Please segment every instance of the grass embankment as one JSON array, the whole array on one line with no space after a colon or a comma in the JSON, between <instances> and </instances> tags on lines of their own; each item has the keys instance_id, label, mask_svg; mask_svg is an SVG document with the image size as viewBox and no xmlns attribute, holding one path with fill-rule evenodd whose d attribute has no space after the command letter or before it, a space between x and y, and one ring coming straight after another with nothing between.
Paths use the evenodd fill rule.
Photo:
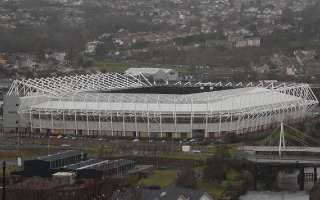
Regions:
<instances>
[{"instance_id":1,"label":"grass embankment","mask_svg":"<svg viewBox=\"0 0 320 200\"><path fill-rule=\"evenodd\" d=\"M0 160L9 160L14 159L18 157L26 158L30 158L40 156L47 155L48 153L48 152L47 148L24 148L20 150L20 153L18 150L10 149L4 149L0 150ZM50 150L50 152L51 154L56 152L59 150L53 149L55 150Z\"/></svg>"}]
</instances>

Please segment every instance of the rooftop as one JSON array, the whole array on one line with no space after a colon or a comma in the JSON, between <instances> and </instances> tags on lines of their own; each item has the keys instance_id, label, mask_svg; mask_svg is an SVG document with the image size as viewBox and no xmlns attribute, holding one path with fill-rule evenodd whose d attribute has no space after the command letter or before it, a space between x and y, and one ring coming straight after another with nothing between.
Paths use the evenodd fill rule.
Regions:
<instances>
[{"instance_id":1,"label":"rooftop","mask_svg":"<svg viewBox=\"0 0 320 200\"><path fill-rule=\"evenodd\" d=\"M80 155L84 154L80 151L78 150L70 150L68 151L60 152L58 153L46 156L42 156L37 158L39 160L47 161L51 161L67 158L79 155Z\"/></svg>"},{"instance_id":2,"label":"rooftop","mask_svg":"<svg viewBox=\"0 0 320 200\"><path fill-rule=\"evenodd\" d=\"M31 106L31 109L36 110L44 110L48 111L53 110L84 111L93 112L98 112L104 110L112 110L121 112L126 111L139 111L143 112L150 111L167 113L171 113L174 111L183 113L186 112L217 112L241 110L254 108L257 110L261 109L265 110L270 108L270 106L275 107L279 106L280 108L285 103L293 103L301 101L301 98L287 94L282 93L275 90L271 90L264 88L259 88L251 87L209 92L182 95L162 94L135 94L113 93L84 93L73 96L71 95L64 98L49 100L45 102ZM309 101L312 105L312 100Z\"/></svg>"}]
</instances>

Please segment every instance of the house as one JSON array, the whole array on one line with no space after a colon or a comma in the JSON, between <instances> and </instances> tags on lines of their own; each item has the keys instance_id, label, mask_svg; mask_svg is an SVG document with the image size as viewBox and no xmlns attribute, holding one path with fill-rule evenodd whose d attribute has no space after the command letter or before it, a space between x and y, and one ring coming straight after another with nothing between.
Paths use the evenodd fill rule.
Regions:
<instances>
[{"instance_id":1,"label":"house","mask_svg":"<svg viewBox=\"0 0 320 200\"><path fill-rule=\"evenodd\" d=\"M150 79L157 81L177 81L179 76L177 71L173 70L174 69L158 68L130 68L124 72L127 75L138 76L141 74Z\"/></svg>"},{"instance_id":2,"label":"house","mask_svg":"<svg viewBox=\"0 0 320 200\"><path fill-rule=\"evenodd\" d=\"M6 61L8 60L0 56L0 65L4 65L7 64L8 61Z\"/></svg>"},{"instance_id":3,"label":"house","mask_svg":"<svg viewBox=\"0 0 320 200\"><path fill-rule=\"evenodd\" d=\"M252 70L259 74L264 74L270 71L270 66L266 64L265 64L261 66L254 66L253 65Z\"/></svg>"},{"instance_id":4,"label":"house","mask_svg":"<svg viewBox=\"0 0 320 200\"><path fill-rule=\"evenodd\" d=\"M308 62L312 61L313 60L314 60L317 55L316 51L314 50L295 50L293 53L296 58L297 62L301 65L303 66L304 65Z\"/></svg>"},{"instance_id":5,"label":"house","mask_svg":"<svg viewBox=\"0 0 320 200\"><path fill-rule=\"evenodd\" d=\"M185 188L177 187L167 187L160 189L156 187L148 188L140 188L130 189L126 191L119 191L115 192L111 198L111 200L129 200L133 199L146 200L213 200L213 196L212 198L207 192L203 192L203 191Z\"/></svg>"},{"instance_id":6,"label":"house","mask_svg":"<svg viewBox=\"0 0 320 200\"><path fill-rule=\"evenodd\" d=\"M45 58L49 60L51 60L60 64L61 64L65 63L66 53L64 52L55 52L51 53L45 54Z\"/></svg>"},{"instance_id":7,"label":"house","mask_svg":"<svg viewBox=\"0 0 320 200\"><path fill-rule=\"evenodd\" d=\"M260 47L261 43L261 39L257 37L249 37L251 38L246 38L240 39L235 41L235 46L236 48L249 47Z\"/></svg>"},{"instance_id":8,"label":"house","mask_svg":"<svg viewBox=\"0 0 320 200\"><path fill-rule=\"evenodd\" d=\"M85 53L92 54L94 54L95 53L98 46L104 44L103 42L99 41L90 41L92 42L88 42L86 45Z\"/></svg>"}]
</instances>

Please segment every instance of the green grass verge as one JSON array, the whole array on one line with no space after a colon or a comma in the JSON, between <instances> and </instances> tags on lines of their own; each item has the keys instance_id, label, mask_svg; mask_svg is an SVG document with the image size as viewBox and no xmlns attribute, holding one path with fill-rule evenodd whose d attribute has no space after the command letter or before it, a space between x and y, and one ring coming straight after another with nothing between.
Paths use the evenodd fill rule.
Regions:
<instances>
[{"instance_id":1,"label":"green grass verge","mask_svg":"<svg viewBox=\"0 0 320 200\"><path fill-rule=\"evenodd\" d=\"M145 185L158 185L162 187L168 186L174 183L177 177L177 174L178 170L155 170L150 176L144 179L140 180L140 182L138 183Z\"/></svg>"},{"instance_id":2,"label":"green grass verge","mask_svg":"<svg viewBox=\"0 0 320 200\"><path fill-rule=\"evenodd\" d=\"M169 155L162 155L159 157L165 158L183 159L182 160L184 159L189 160L205 160L211 156L210 154L202 153L196 154L198 153L184 152L175 152Z\"/></svg>"}]
</instances>

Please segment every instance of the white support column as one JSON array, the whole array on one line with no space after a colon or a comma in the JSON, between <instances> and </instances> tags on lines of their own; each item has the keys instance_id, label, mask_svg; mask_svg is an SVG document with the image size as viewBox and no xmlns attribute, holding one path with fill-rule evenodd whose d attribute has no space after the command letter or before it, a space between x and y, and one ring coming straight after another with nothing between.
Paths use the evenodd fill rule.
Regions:
<instances>
[{"instance_id":1,"label":"white support column","mask_svg":"<svg viewBox=\"0 0 320 200\"><path fill-rule=\"evenodd\" d=\"M175 132L175 136L174 136L171 138L177 137L177 121L176 106L176 97L174 97L174 118Z\"/></svg>"},{"instance_id":2,"label":"white support column","mask_svg":"<svg viewBox=\"0 0 320 200\"><path fill-rule=\"evenodd\" d=\"M137 114L136 101L137 103L136 98L136 96L133 103L134 103L134 111L135 123L135 127L136 137L139 137L138 129Z\"/></svg>"},{"instance_id":3,"label":"white support column","mask_svg":"<svg viewBox=\"0 0 320 200\"><path fill-rule=\"evenodd\" d=\"M122 112L122 125L123 131L122 129L123 135L121 136L125 137L126 136L125 131L126 133L125 122L125 113ZM130 118L131 118L131 117L130 116Z\"/></svg>"},{"instance_id":4,"label":"white support column","mask_svg":"<svg viewBox=\"0 0 320 200\"><path fill-rule=\"evenodd\" d=\"M66 134L66 126L65 117L65 113L63 110L63 133Z\"/></svg>"},{"instance_id":5,"label":"white support column","mask_svg":"<svg viewBox=\"0 0 320 200\"><path fill-rule=\"evenodd\" d=\"M30 117L30 125L31 133L33 133L33 125L32 118L32 114L31 110L29 111Z\"/></svg>"},{"instance_id":6,"label":"white support column","mask_svg":"<svg viewBox=\"0 0 320 200\"><path fill-rule=\"evenodd\" d=\"M53 117L53 113L51 111L51 129L52 133L54 129L54 122Z\"/></svg>"},{"instance_id":7,"label":"white support column","mask_svg":"<svg viewBox=\"0 0 320 200\"><path fill-rule=\"evenodd\" d=\"M99 113L98 117L99 117L98 121L99 119L99 134L100 138L102 134L101 125L101 114Z\"/></svg>"},{"instance_id":8,"label":"white support column","mask_svg":"<svg viewBox=\"0 0 320 200\"><path fill-rule=\"evenodd\" d=\"M123 96L120 97L121 104L121 108L122 112L121 111L122 117L122 130L123 128L122 132L122 136L125 137L126 135L125 131L126 133L125 123L125 113L123 109ZM118 112L117 115L118 117ZM131 116L130 119L131 121Z\"/></svg>"},{"instance_id":9,"label":"white support column","mask_svg":"<svg viewBox=\"0 0 320 200\"><path fill-rule=\"evenodd\" d=\"M111 109L111 115L110 118L111 116L110 122L111 130L111 134L112 138L114 135L113 122L113 112Z\"/></svg>"},{"instance_id":10,"label":"white support column","mask_svg":"<svg viewBox=\"0 0 320 200\"><path fill-rule=\"evenodd\" d=\"M220 112L219 118L220 116L219 123L219 131L218 134L220 138L221 135L221 129L222 119L222 115Z\"/></svg>"},{"instance_id":11,"label":"white support column","mask_svg":"<svg viewBox=\"0 0 320 200\"><path fill-rule=\"evenodd\" d=\"M191 131L190 129L191 137L192 139L193 137L193 116L194 118L193 113L193 100L191 97L191 106L190 121L190 125Z\"/></svg>"},{"instance_id":12,"label":"white support column","mask_svg":"<svg viewBox=\"0 0 320 200\"><path fill-rule=\"evenodd\" d=\"M237 121L237 128L236 132L237 130L236 134L239 135L239 130L240 126L239 128L240 122L241 117L238 113L237 118L238 118Z\"/></svg>"},{"instance_id":13,"label":"white support column","mask_svg":"<svg viewBox=\"0 0 320 200\"><path fill-rule=\"evenodd\" d=\"M281 123L280 137L279 140L280 138L279 143L279 156L283 155L282 154L282 150L286 148L285 140L284 129L284 125L282 121Z\"/></svg>"},{"instance_id":14,"label":"white support column","mask_svg":"<svg viewBox=\"0 0 320 200\"><path fill-rule=\"evenodd\" d=\"M150 120L149 117L150 119L149 108L149 102L147 102L147 130L149 139L150 141Z\"/></svg>"},{"instance_id":15,"label":"white support column","mask_svg":"<svg viewBox=\"0 0 320 200\"><path fill-rule=\"evenodd\" d=\"M205 138L208 138L209 137L208 126L208 113L207 111L205 118Z\"/></svg>"},{"instance_id":16,"label":"white support column","mask_svg":"<svg viewBox=\"0 0 320 200\"><path fill-rule=\"evenodd\" d=\"M157 101L159 113L159 117L160 123L159 121L160 129L160 137L163 138L163 134L162 123L162 115L160 103L160 96L158 96L158 100Z\"/></svg>"},{"instance_id":17,"label":"white support column","mask_svg":"<svg viewBox=\"0 0 320 200\"><path fill-rule=\"evenodd\" d=\"M77 117L77 113L75 110L75 131L77 137L78 135L78 130Z\"/></svg>"},{"instance_id":18,"label":"white support column","mask_svg":"<svg viewBox=\"0 0 320 200\"><path fill-rule=\"evenodd\" d=\"M110 99L111 98L109 95L108 99L109 109L111 113L110 114L110 122L111 134L112 138L114 136L113 123L113 112L111 108L112 108L111 102ZM109 80L109 75L108 78ZM107 108L106 109L107 111Z\"/></svg>"},{"instance_id":19,"label":"white support column","mask_svg":"<svg viewBox=\"0 0 320 200\"><path fill-rule=\"evenodd\" d=\"M42 131L42 121L40 111L39 112L39 125L40 135Z\"/></svg>"},{"instance_id":20,"label":"white support column","mask_svg":"<svg viewBox=\"0 0 320 200\"><path fill-rule=\"evenodd\" d=\"M233 115L231 112L230 117L230 121L229 132L233 131Z\"/></svg>"},{"instance_id":21,"label":"white support column","mask_svg":"<svg viewBox=\"0 0 320 200\"><path fill-rule=\"evenodd\" d=\"M209 108L209 96L207 99L206 109L205 124L205 138L208 138L209 137L208 130L208 122Z\"/></svg>"},{"instance_id":22,"label":"white support column","mask_svg":"<svg viewBox=\"0 0 320 200\"><path fill-rule=\"evenodd\" d=\"M134 114L135 120L135 127L136 137L139 137L138 128L137 115L136 110Z\"/></svg>"},{"instance_id":23,"label":"white support column","mask_svg":"<svg viewBox=\"0 0 320 200\"><path fill-rule=\"evenodd\" d=\"M89 116L87 111L86 114L87 122L86 120L87 132L88 137L90 133L89 126Z\"/></svg>"},{"instance_id":24,"label":"white support column","mask_svg":"<svg viewBox=\"0 0 320 200\"><path fill-rule=\"evenodd\" d=\"M222 96L222 100L220 100L220 106L219 121L219 127L218 132L219 138L221 136L221 132L222 118L222 112L221 114L222 110L223 107L222 104L224 102L224 98Z\"/></svg>"}]
</instances>

